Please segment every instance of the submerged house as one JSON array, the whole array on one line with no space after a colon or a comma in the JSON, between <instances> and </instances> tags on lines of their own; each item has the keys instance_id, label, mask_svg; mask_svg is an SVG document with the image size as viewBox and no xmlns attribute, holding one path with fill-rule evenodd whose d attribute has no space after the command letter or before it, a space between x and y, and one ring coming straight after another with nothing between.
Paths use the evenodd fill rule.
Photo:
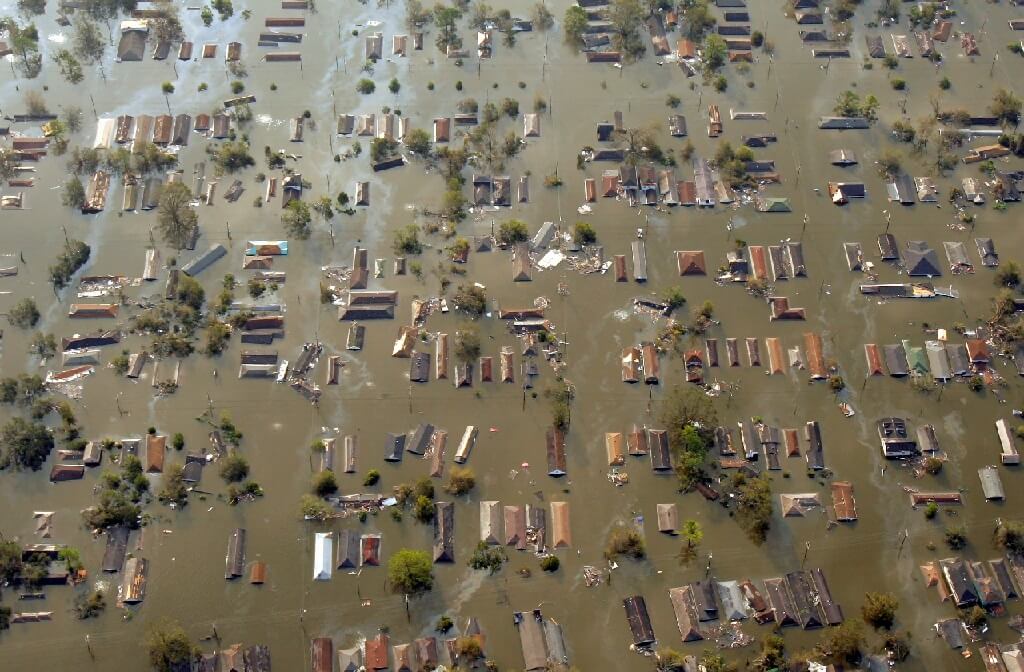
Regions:
<instances>
[{"instance_id":1,"label":"submerged house","mask_svg":"<svg viewBox=\"0 0 1024 672\"><path fill-rule=\"evenodd\" d=\"M121 23L121 36L117 50L117 62L138 62L143 60L145 52L149 28L145 21L133 20L126 20Z\"/></svg>"},{"instance_id":2,"label":"submerged house","mask_svg":"<svg viewBox=\"0 0 1024 672\"><path fill-rule=\"evenodd\" d=\"M919 453L916 441L909 436L905 419L895 417L887 417L879 420L877 426L883 456L890 459L897 458L914 457Z\"/></svg>"},{"instance_id":3,"label":"submerged house","mask_svg":"<svg viewBox=\"0 0 1024 672\"><path fill-rule=\"evenodd\" d=\"M627 621L631 632L634 646L639 648L653 645L656 640L644 598L638 594L624 599L623 604L626 614Z\"/></svg>"},{"instance_id":4,"label":"submerged house","mask_svg":"<svg viewBox=\"0 0 1024 672\"><path fill-rule=\"evenodd\" d=\"M315 532L314 550L313 580L330 580L333 568L333 535L329 532Z\"/></svg>"},{"instance_id":5,"label":"submerged house","mask_svg":"<svg viewBox=\"0 0 1024 672\"><path fill-rule=\"evenodd\" d=\"M669 589L669 598L672 605L680 635L683 642L699 641L705 639L700 627L700 620L698 615L696 602L691 587L687 585Z\"/></svg>"},{"instance_id":6,"label":"submerged house","mask_svg":"<svg viewBox=\"0 0 1024 672\"><path fill-rule=\"evenodd\" d=\"M907 274L911 276L937 277L941 275L937 254L925 241L909 241L904 256L904 262Z\"/></svg>"}]
</instances>

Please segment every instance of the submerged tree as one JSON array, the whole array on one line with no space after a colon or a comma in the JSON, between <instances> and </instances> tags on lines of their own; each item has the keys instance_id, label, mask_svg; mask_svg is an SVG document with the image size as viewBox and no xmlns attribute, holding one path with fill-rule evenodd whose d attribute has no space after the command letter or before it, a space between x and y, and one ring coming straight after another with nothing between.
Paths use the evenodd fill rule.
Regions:
<instances>
[{"instance_id":1,"label":"submerged tree","mask_svg":"<svg viewBox=\"0 0 1024 672\"><path fill-rule=\"evenodd\" d=\"M181 626L176 621L164 620L151 627L148 631L146 637L146 646L148 651L150 663L157 672L173 672L183 667L187 669L188 665L196 654L196 649Z\"/></svg>"},{"instance_id":2,"label":"submerged tree","mask_svg":"<svg viewBox=\"0 0 1024 672\"><path fill-rule=\"evenodd\" d=\"M999 118L1001 122L1016 125L1020 120L1021 116L1022 102L1013 92L1001 87L996 91L989 109L993 115Z\"/></svg>"},{"instance_id":3,"label":"submerged tree","mask_svg":"<svg viewBox=\"0 0 1024 672\"><path fill-rule=\"evenodd\" d=\"M736 508L736 520L756 545L762 544L766 539L774 510L772 497L770 480L764 475L753 478L748 478L739 472L733 476L733 485L737 489Z\"/></svg>"},{"instance_id":4,"label":"submerged tree","mask_svg":"<svg viewBox=\"0 0 1024 672\"><path fill-rule=\"evenodd\" d=\"M864 621L876 629L890 629L895 621L896 612L899 606L899 602L895 595L890 593L867 592L865 596L865 601L861 609Z\"/></svg>"},{"instance_id":5,"label":"submerged tree","mask_svg":"<svg viewBox=\"0 0 1024 672\"><path fill-rule=\"evenodd\" d=\"M707 453L712 441L713 429L717 426L718 418L716 409L708 397L691 386L676 386L660 401L659 418L667 428L670 447L676 458L676 472L682 489L686 490L693 487L703 474L703 467Z\"/></svg>"},{"instance_id":6,"label":"submerged tree","mask_svg":"<svg viewBox=\"0 0 1024 672\"><path fill-rule=\"evenodd\" d=\"M72 84L78 84L84 79L84 75L81 64L69 50L65 49L59 49L53 57L53 59L65 80Z\"/></svg>"},{"instance_id":7,"label":"submerged tree","mask_svg":"<svg viewBox=\"0 0 1024 672\"><path fill-rule=\"evenodd\" d=\"M456 22L461 18L462 12L456 7L437 4L433 11L433 17L435 25L439 28L439 33L435 43L441 51L446 51L450 48L459 48L461 45L461 40L458 35L456 26Z\"/></svg>"},{"instance_id":8,"label":"submerged tree","mask_svg":"<svg viewBox=\"0 0 1024 672\"><path fill-rule=\"evenodd\" d=\"M103 57L105 42L97 24L86 15L82 15L75 23L72 39L72 46L75 56L88 64L96 63Z\"/></svg>"},{"instance_id":9,"label":"submerged tree","mask_svg":"<svg viewBox=\"0 0 1024 672\"><path fill-rule=\"evenodd\" d=\"M191 191L186 185L180 182L174 182L164 186L158 201L157 227L167 244L177 250L182 250L198 225L198 215L191 205L192 196Z\"/></svg>"},{"instance_id":10,"label":"submerged tree","mask_svg":"<svg viewBox=\"0 0 1024 672\"><path fill-rule=\"evenodd\" d=\"M574 4L568 7L563 18L563 27L566 41L576 46L581 46L583 43L583 37L587 30L589 22L586 11L582 8Z\"/></svg>"},{"instance_id":11,"label":"submerged tree","mask_svg":"<svg viewBox=\"0 0 1024 672\"><path fill-rule=\"evenodd\" d=\"M10 467L18 469L27 468L38 470L46 460L54 445L54 437L46 427L38 422L30 422L20 417L12 417L0 430L0 447L3 451L0 461L0 469Z\"/></svg>"},{"instance_id":12,"label":"submerged tree","mask_svg":"<svg viewBox=\"0 0 1024 672\"><path fill-rule=\"evenodd\" d=\"M481 348L481 342L479 332L475 326L471 324L466 324L456 333L454 351L455 358L461 363L465 364L469 364L473 362L480 356Z\"/></svg>"},{"instance_id":13,"label":"submerged tree","mask_svg":"<svg viewBox=\"0 0 1024 672\"><path fill-rule=\"evenodd\" d=\"M310 207L303 201L295 199L288 203L282 216L281 219L287 233L293 237L304 240L309 238L311 232L310 227L312 221Z\"/></svg>"},{"instance_id":14,"label":"submerged tree","mask_svg":"<svg viewBox=\"0 0 1024 672\"><path fill-rule=\"evenodd\" d=\"M40 314L34 299L30 297L23 298L11 308L8 314L9 321L15 326L25 329L33 327L37 324L40 318Z\"/></svg>"},{"instance_id":15,"label":"submerged tree","mask_svg":"<svg viewBox=\"0 0 1024 672\"><path fill-rule=\"evenodd\" d=\"M388 581L394 591L400 593L415 595L431 590L433 586L432 562L429 554L424 551L409 549L401 549L389 558L388 567Z\"/></svg>"}]
</instances>

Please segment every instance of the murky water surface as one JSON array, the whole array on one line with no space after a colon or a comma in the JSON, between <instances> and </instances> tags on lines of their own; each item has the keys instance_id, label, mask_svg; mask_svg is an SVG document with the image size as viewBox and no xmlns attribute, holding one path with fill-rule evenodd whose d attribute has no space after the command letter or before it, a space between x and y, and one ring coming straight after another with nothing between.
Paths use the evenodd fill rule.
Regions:
<instances>
[{"instance_id":1,"label":"murky water surface","mask_svg":"<svg viewBox=\"0 0 1024 672\"><path fill-rule=\"evenodd\" d=\"M976 469L999 460L993 422L1021 404L1019 379L1007 360L995 363L1010 384L998 393L972 394L962 382L926 396L902 380L866 376L863 342L925 341L922 325L975 324L990 313L992 270L936 280L959 290L960 298L878 303L857 293L860 276L847 271L840 243L859 240L871 260L889 209L896 239L931 242L945 268L942 241L965 241L975 262L974 236L991 236L1004 261L1021 257L1020 206L976 208L974 229L959 230L945 196L974 166L939 179L940 203L890 206L873 163L890 144L886 130L905 107L911 120L931 113L929 98L982 115L997 86L1012 86L1019 61L1003 47L1013 38L1005 20L1020 13L1005 4L959 3L955 29L984 30L980 58L965 59L956 38L939 47L947 61L938 69L921 57L901 61L898 72L864 69L863 17L851 45L854 58L826 63L812 56L778 2L752 3L751 19L776 44L774 62L762 54L745 75L728 65L729 90L721 94L650 56L622 69L586 61L563 45L560 31L519 35L514 49L497 43L491 60L468 58L461 67L440 56L429 33L424 50L390 58L391 36L404 32L404 7L325 3L307 14L300 63L264 63L256 40L266 16L299 15L267 2L236 3L233 19L204 28L197 10L181 11L189 40L219 44L217 59L114 64L110 53L77 89L64 83L48 59L41 77L26 84L0 69L0 105L5 115L22 111L21 91L44 87L49 106L81 105L86 121L72 143L90 144L99 115L213 112L231 94L222 56L228 41L240 40L256 117L247 129L259 165L241 175L247 191L234 205L220 198L230 182L222 178L214 206L200 206L200 250L220 242L230 253L198 277L213 298L225 272L247 281L241 262L246 240L283 238L278 201L254 209L265 145L300 155L291 165L313 184L310 196L354 190L355 181L370 180L372 205L334 219L334 242L321 221L309 241L291 241L290 253L273 264L289 277L276 296L286 307L285 338L272 347L294 360L302 343L318 338L347 361L339 386L323 386L326 356L313 374L324 392L318 409L283 384L236 378L239 342L215 360L197 354L182 363L179 392L154 401L149 377L131 382L100 366L74 407L89 438L182 432L190 447L206 446L207 427L195 419L209 407L228 412L245 435L242 448L267 496L233 508L218 496L197 497L181 512L150 504L157 521L143 530L137 552L151 563L145 602L126 620L116 607L92 621L77 622L69 610L72 588L47 588L51 623L17 625L0 637L2 669L146 670L142 640L147 625L165 616L180 621L196 640L216 628L224 642L268 643L277 669L304 669L310 637L329 636L344 646L387 626L395 643L430 633L438 615L477 616L487 634L487 654L507 670L523 665L511 612L540 607L563 625L573 662L582 669L647 669L654 664L631 653L621 598L644 594L659 641L694 653L700 647L680 644L666 590L703 577L708 552L719 579L770 578L805 565L824 567L835 599L856 619L864 590L894 591L900 599L900 627L912 632L912 670L979 669L935 639L931 624L954 613L923 585L917 565L944 556L940 527L910 508L902 484L928 489L965 489L965 503L950 520L968 525L971 559L996 557L989 541L994 518L1020 515L1018 471L999 468L1009 499L1001 505L983 501ZM576 385L565 479L547 477L544 443L549 407L514 385L491 383L458 390L445 380L409 387L407 361L389 356L398 325L407 322L409 299L437 295L442 238L430 236L422 280L390 274L393 231L415 220L412 208L438 206L442 178L419 162L374 175L363 157L338 163L331 158L353 142L333 135L335 114L377 112L389 105L423 129L468 96L482 103L511 96L528 112L536 95L550 102L537 138L503 170L514 179L530 173L531 201L502 211L478 213L458 226L461 235L484 235L506 218L521 217L533 232L543 221L592 223L607 254L627 254L638 227L645 229L649 283L615 283L612 274L579 275L565 264L513 285L509 252L472 253L466 270L503 307L532 305L537 296L551 301L547 314L566 345L566 377ZM714 302L718 337L779 337L786 348L801 344L804 331L821 332L827 356L838 361L856 417L844 419L825 384L808 385L806 371L773 376L751 367L710 369L709 377L731 384L735 394L716 402L727 424L755 416L782 428L820 421L828 469L854 484L860 520L827 530L825 514L774 520L768 543L754 547L721 507L676 491L674 479L653 474L646 460L628 459L629 484L617 488L606 480L604 433L656 422L656 401L684 376L678 356L663 357L661 387L620 383L620 348L654 337L658 324L632 312L632 299L680 283L691 307ZM326 434L359 436L358 474L340 476L343 493L361 492L364 471L381 469L380 491L427 474L430 464L408 455L399 465L382 461L384 433L409 430L424 421L449 431L449 456L467 423L482 429L469 463L478 476L477 489L456 503L456 563L436 568L437 587L410 607L386 590L384 567L312 582L313 532L349 528L382 534L384 559L401 547L430 548L431 528L381 515L317 525L299 521L296 507L311 477L310 442ZM658 124L663 144L679 153L684 141L667 136L665 95L679 95L697 154L711 157L717 144L704 131L708 103L720 105L727 139L737 146L744 135L775 133L780 140L755 154L774 161L783 180L765 193L790 197L793 213L762 214L743 208L640 210L603 198L580 218L584 177L599 178L608 164L575 169L576 151L595 142L595 124L621 109L628 127ZM73 288L54 298L46 273L66 233L93 246L86 273L139 276L156 213L118 213L123 187L113 186L107 212L84 217L59 206L65 159L52 156L41 162L23 211L2 211L0 253L26 258L16 278L3 279L2 306L32 294L44 315L40 327L61 337L108 324L66 319ZM503 572L490 578L465 566L478 535L478 500L512 504L570 502L573 547L559 552L563 569L545 576L532 556L513 551ZM736 286L719 286L707 277L677 278L673 249L704 250L712 271L739 237L753 245L802 240L809 277L778 283L776 290L807 311L807 322L770 322L768 307ZM50 485L44 472L0 475L0 527L6 537L33 541L33 511L55 510L53 541L78 547L95 582L104 545L79 524L102 468L77 481ZM356 244L386 261L387 274L370 285L400 292L397 321L368 322L363 351L345 352L346 325L317 301L320 266L349 263ZM874 421L891 413L934 426L950 462L932 483L880 457ZM621 564L606 587L585 588L581 567L600 564L606 531L642 514L650 558ZM868 131L828 132L815 128L841 90L878 95L881 121ZM655 504L674 501L706 531L699 560L684 568L676 561L680 540L657 534ZM268 563L266 585L222 579L226 539L235 526L248 529L248 559ZM784 472L771 472L775 492L817 491L831 503L826 481L806 477L803 458L782 458ZM38 361L26 358L28 333L4 329L2 375L37 370ZM827 198L827 180L864 181L869 198L838 209ZM516 341L495 318L481 321L484 355ZM365 34L383 32L386 58L361 75ZM288 119L308 109L314 122L300 145L288 143ZM203 156L205 141L196 136L180 154L186 180ZM846 170L829 165L827 152L838 147L856 151L861 163ZM46 54L56 49L63 30L49 18L38 21ZM428 318L428 331L454 333L461 320L438 313ZM127 290L131 300L161 295L166 270L158 281ZM811 646L817 635L790 630L785 637L793 650ZM766 111L767 121L731 121L729 109ZM199 488L219 495L225 487L210 468ZM914 175L926 175L927 159L907 156L903 163ZM372 76L377 93L359 97L354 81ZM545 190L542 177L557 170L566 185ZM1011 642L1005 619L997 619L992 638ZM906 279L889 266L879 266L882 282ZM893 92L889 76L906 78L909 91ZM542 361L537 390L554 379ZM131 336L125 345L137 352L147 341ZM176 93L162 96L162 81L174 81ZM501 127L522 133L522 117ZM396 95L386 89L393 76L403 85ZM942 75L953 81L950 91L938 92ZM769 630L749 623L747 631L758 637ZM464 26L460 33L470 47L475 35ZM31 125L13 125L16 132L39 133ZM681 166L676 179L690 179L690 166ZM19 609L12 590L2 601Z\"/></svg>"}]
</instances>

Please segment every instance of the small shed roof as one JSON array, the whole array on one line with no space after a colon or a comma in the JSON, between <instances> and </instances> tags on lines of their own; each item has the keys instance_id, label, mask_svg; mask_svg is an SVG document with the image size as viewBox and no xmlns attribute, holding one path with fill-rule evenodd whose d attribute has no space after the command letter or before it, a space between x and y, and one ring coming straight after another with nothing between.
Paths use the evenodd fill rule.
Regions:
<instances>
[{"instance_id":1,"label":"small shed roof","mask_svg":"<svg viewBox=\"0 0 1024 672\"><path fill-rule=\"evenodd\" d=\"M678 505L675 503L659 503L657 506L657 520L659 532L670 534L676 534L679 528L679 522Z\"/></svg>"}]
</instances>

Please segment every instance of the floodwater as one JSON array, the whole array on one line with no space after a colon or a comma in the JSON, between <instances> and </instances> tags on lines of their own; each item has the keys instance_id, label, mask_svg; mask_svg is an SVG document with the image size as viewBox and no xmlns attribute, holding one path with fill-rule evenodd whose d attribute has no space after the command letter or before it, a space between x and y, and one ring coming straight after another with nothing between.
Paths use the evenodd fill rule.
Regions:
<instances>
[{"instance_id":1,"label":"floodwater","mask_svg":"<svg viewBox=\"0 0 1024 672\"><path fill-rule=\"evenodd\" d=\"M840 242L860 240L870 260L889 209L898 241L928 240L943 261L942 241L964 241L976 262L974 236L992 236L1005 263L1024 249L1018 206L976 208L974 230L958 230L944 194L977 169L963 165L939 180L939 205L890 206L873 163L890 144L886 130L905 107L911 120L928 115L942 75L953 81L942 106L984 114L994 91L1018 68L1006 19L1018 11L1006 5L958 3L957 26L979 33L980 58L965 59L955 38L938 47L947 60L939 69L920 57L901 61L897 75L910 83L906 93L892 91L881 63L862 70L864 24L877 3L862 6L848 60L814 60L779 2L755 3L750 20L776 44L773 63L763 53L745 75L727 65L728 90L721 94L650 56L624 68L593 64L563 45L560 30L521 35L511 50L496 37L493 59L467 58L461 68L440 56L429 33L424 50L389 58L391 36L404 32L403 7L324 3L307 16L301 63L262 63L256 42L264 17L291 14L271 2L237 3L233 19L204 28L196 11L182 11L188 39L219 44L215 60L114 63L111 54L76 88L63 83L48 57L41 78L25 83L0 70L0 105L4 114L22 111L21 90L44 88L50 108L79 104L86 120L72 144L90 144L98 115L212 112L231 93L222 58L228 40L240 40L256 119L247 129L258 165L242 175L247 192L233 205L220 198L230 182L222 178L215 206L200 206L200 250L221 242L230 254L198 277L213 298L226 272L245 282L241 264L245 240L283 238L278 202L254 209L265 145L302 155L291 165L314 185L310 195L353 193L355 180L370 179L372 204L352 217L335 216L333 243L324 223L273 266L289 275L276 296L286 307L286 336L273 347L292 360L305 341L323 340L326 353L313 375L324 391L317 409L285 385L236 378L239 342L213 360L197 354L183 362L178 393L154 401L149 378L131 382L100 366L73 405L88 438L182 432L191 449L205 449L208 427L195 419L209 407L229 413L245 436L240 447L267 496L232 508L219 496L196 497L180 512L153 503L136 552L150 562L145 601L128 614L111 606L97 620L76 621L70 611L72 588L46 588L51 623L16 625L0 636L0 667L6 670L50 669L145 670L144 629L164 617L180 621L196 641L216 630L224 643L268 644L277 670L307 668L310 637L329 636L342 647L387 627L395 644L430 633L438 616L478 617L487 636L487 654L506 670L523 664L511 612L538 607L562 624L573 663L581 669L652 669L653 661L632 653L621 598L643 593L660 643L697 654L703 645L680 643L666 591L711 572L721 580L777 576L802 566L821 566L848 618L857 618L864 590L893 591L900 599L899 626L912 634L909 670L979 669L933 636L932 623L955 612L922 584L918 565L945 556L941 525L912 510L901 484L936 490L964 488L965 502L950 520L968 525L968 559L996 557L990 541L994 518L1019 516L1019 472L999 467L1009 500L1002 505L984 502L975 471L999 460L993 422L1021 404L1021 384L1007 360L996 361L1009 384L998 393L972 394L961 381L929 396L887 376L867 380L862 343L924 342L923 326L973 325L990 315L992 270L936 279L959 290L961 298L879 303L858 294L859 275L846 271ZM537 138L499 173L531 176L531 203L476 215L457 226L460 235L485 234L506 218L522 218L533 232L543 221L592 223L608 255L624 254L642 226L648 248L648 284L615 283L611 274L581 275L563 265L513 285L509 252L472 254L466 271L501 306L528 306L546 296L576 394L567 441L568 476L556 481L545 474L544 432L551 419L548 404L513 385L493 383L457 390L446 380L409 386L407 360L392 359L389 350L412 298L438 295L442 238L432 235L422 259L424 278L391 276L392 233L416 219L412 208L438 206L443 182L419 162L373 175L364 138L362 158L332 162L352 141L333 136L335 114L373 112L389 105L429 132L432 117L453 114L457 100L516 98L527 112L538 94L550 102ZM620 348L654 337L659 325L631 310L634 299L680 284L691 306L714 302L718 337L780 337L785 348L801 344L804 331L818 331L850 386L845 394L858 415L844 419L824 382L809 386L805 370L770 377L757 367L711 369L708 377L731 384L735 394L716 400L721 420L730 425L755 415L780 428L820 421L828 469L854 484L860 521L827 530L823 512L800 519L775 517L767 543L754 547L721 507L676 491L674 478L652 474L647 459L627 461L630 483L617 488L606 480L604 433L656 422L657 401L684 376L677 356L663 356L661 387L620 383ZM307 524L296 511L311 478L311 441L324 436L358 435L358 474L338 476L344 493L389 489L427 474L429 463L408 455L399 465L382 462L384 432L408 431L423 421L449 431L449 459L467 423L482 429L469 463L479 477L476 490L456 502L456 564L435 567L436 588L409 606L386 590L384 566L312 582L313 533L348 528L383 534L383 559L401 547L429 549L432 528L385 514ZM758 214L751 207L654 211L603 198L580 218L584 176L598 178L607 165L574 166L578 148L595 144L594 124L622 111L629 128L658 123L664 146L679 151L685 141L667 137L665 96L678 95L697 154L710 158L717 144L704 131L708 103L721 106L726 140L773 131L780 141L755 155L775 161L783 181L765 192L791 198L792 214ZM156 213L117 213L122 187L112 187L107 211L97 216L74 215L58 203L65 160L52 156L38 164L37 186L26 190L27 211L2 211L2 253L26 258L17 277L3 280L2 306L32 294L44 313L40 328L59 337L113 325L66 320L73 287L54 298L46 274L66 233L93 246L86 274L140 275ZM535 557L513 551L502 572L491 577L466 565L478 535L478 500L512 504L570 502L573 548L557 552L563 567L552 576L540 572ZM808 311L806 323L768 322L768 307L738 286L718 286L708 277L677 278L673 249L704 249L710 271L720 265L738 237L756 245L802 239L809 277L778 283L777 291ZM52 541L78 547L93 581L117 581L98 572L104 546L79 523L102 468L73 483L49 484L44 471L0 476L0 527L6 537L32 542L32 511L56 510ZM348 263L358 243L390 271L370 285L399 291L398 321L368 322L365 350L344 352L347 326L317 301L320 266ZM948 462L940 477L914 482L910 471L881 459L873 422L892 414L935 425ZM643 562L620 561L607 586L585 588L581 567L599 565L608 528L642 514L649 556ZM841 90L878 95L881 121L868 131L834 132L815 128ZM682 568L676 558L681 541L656 532L655 504L674 501L706 531L698 560ZM235 526L248 529L247 561L265 560L269 577L262 587L221 578L227 536ZM826 479L807 479L802 458L782 458L784 472L770 472L775 493L817 491L831 504ZM28 333L6 328L0 369L4 375L46 370L27 356ZM839 209L827 201L827 179L865 181L869 198ZM359 73L368 20L381 21L385 56L369 76ZM480 321L485 356L517 343L495 318ZM316 126L301 144L288 144L288 119L309 109ZM326 354L340 353L348 361L339 386L323 386ZM827 150L852 148L861 164L845 170L828 165ZM204 150L196 135L180 156L187 181ZM456 332L461 319L436 313L426 323L430 332ZM790 650L812 647L817 633L786 631ZM768 121L729 121L728 109L767 111ZM127 290L130 298L157 297L167 271L158 282ZM200 489L223 494L215 469L208 469ZM1002 617L989 634L994 641L1014 640ZM359 97L353 84L372 75L377 93ZM545 190L542 177L557 170L566 185ZM554 381L553 372L541 361L537 391ZM923 159L904 156L911 174L927 174ZM383 472L375 489L360 485L371 467ZM44 37L61 31L49 16L37 22ZM880 265L881 282L905 278ZM124 344L137 352L147 341L132 336ZM758 638L770 629L750 623L745 630ZM162 81L175 81L177 91L164 99ZM734 652L738 662L756 655L751 647ZM386 90L392 76L403 85L398 95ZM470 49L474 34L463 25L460 34ZM508 8L525 15L529 4L515 1ZM501 128L521 132L521 117ZM559 20L566 2L551 6Z\"/></svg>"}]
</instances>

